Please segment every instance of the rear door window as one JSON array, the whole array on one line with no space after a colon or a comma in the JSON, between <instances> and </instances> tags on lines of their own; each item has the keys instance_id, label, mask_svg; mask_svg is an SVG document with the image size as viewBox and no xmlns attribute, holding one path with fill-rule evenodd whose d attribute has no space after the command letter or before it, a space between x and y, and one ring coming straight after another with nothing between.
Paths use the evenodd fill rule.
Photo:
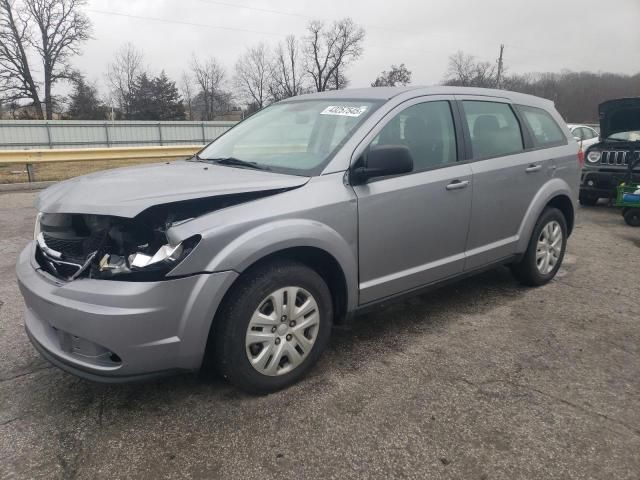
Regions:
<instances>
[{"instance_id":1,"label":"rear door window","mask_svg":"<svg viewBox=\"0 0 640 480\"><path fill-rule=\"evenodd\" d=\"M533 139L534 147L541 148L559 145L566 143L566 138L562 130L549 113L542 109L534 107L524 106L517 106L531 132ZM580 127L573 132L574 136L582 139L589 138L585 129Z\"/></svg>"},{"instance_id":2,"label":"rear door window","mask_svg":"<svg viewBox=\"0 0 640 480\"><path fill-rule=\"evenodd\" d=\"M512 154L523 151L524 147L521 129L517 118L509 104L496 102L480 101L463 101L464 113L470 135L474 159L487 158Z\"/></svg>"}]
</instances>

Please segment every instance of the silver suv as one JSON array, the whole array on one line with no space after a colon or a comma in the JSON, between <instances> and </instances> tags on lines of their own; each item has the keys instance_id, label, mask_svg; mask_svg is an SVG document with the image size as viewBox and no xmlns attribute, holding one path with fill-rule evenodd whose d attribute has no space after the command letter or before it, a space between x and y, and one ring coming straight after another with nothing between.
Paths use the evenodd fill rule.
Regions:
<instances>
[{"instance_id":1,"label":"silver suv","mask_svg":"<svg viewBox=\"0 0 640 480\"><path fill-rule=\"evenodd\" d=\"M52 363L81 377L108 382L125 381L212 365L234 385L251 392L271 392L297 381L318 359L328 343L332 325L363 308L496 265L508 264L519 281L534 286L549 283L560 267L572 227L579 180L578 146L550 101L503 91L446 87L427 88L372 88L305 95L274 104L235 126L189 160L127 168L87 175L56 184L40 194L34 238L18 258L17 275L26 306L26 330L35 347Z\"/></svg>"}]
</instances>

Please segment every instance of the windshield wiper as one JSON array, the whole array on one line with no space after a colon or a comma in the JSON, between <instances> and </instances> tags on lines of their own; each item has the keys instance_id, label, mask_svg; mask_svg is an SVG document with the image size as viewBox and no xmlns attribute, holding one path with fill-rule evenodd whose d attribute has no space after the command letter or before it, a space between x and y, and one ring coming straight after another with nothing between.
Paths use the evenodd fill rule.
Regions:
<instances>
[{"instance_id":1,"label":"windshield wiper","mask_svg":"<svg viewBox=\"0 0 640 480\"><path fill-rule=\"evenodd\" d=\"M203 159L201 160L213 162L221 165L236 166L240 167L251 168L261 170L270 170L270 168L266 166L254 162L242 160L234 157L223 157L219 158L211 158Z\"/></svg>"}]
</instances>

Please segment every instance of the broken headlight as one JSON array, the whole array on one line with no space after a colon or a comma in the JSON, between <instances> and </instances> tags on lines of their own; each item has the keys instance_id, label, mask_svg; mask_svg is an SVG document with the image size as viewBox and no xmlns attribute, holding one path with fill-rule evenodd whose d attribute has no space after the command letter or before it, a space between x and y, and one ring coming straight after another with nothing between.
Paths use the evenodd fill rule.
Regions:
<instances>
[{"instance_id":1,"label":"broken headlight","mask_svg":"<svg viewBox=\"0 0 640 480\"><path fill-rule=\"evenodd\" d=\"M134 281L153 281L161 279L174 268L195 248L201 237L197 235L185 240L177 245L164 244L154 252L150 252L145 246L139 251L125 256L108 253L104 254L100 259L97 266L92 274L92 278L125 280Z\"/></svg>"}]
</instances>

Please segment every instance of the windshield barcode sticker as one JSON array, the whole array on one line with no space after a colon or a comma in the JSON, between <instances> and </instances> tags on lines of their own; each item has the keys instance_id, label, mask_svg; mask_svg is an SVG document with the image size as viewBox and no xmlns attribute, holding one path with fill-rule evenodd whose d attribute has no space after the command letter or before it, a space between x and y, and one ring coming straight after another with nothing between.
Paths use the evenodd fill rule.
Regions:
<instances>
[{"instance_id":1,"label":"windshield barcode sticker","mask_svg":"<svg viewBox=\"0 0 640 480\"><path fill-rule=\"evenodd\" d=\"M354 117L358 117L362 114L367 110L367 106L328 106L320 113L323 115L333 115Z\"/></svg>"}]
</instances>

